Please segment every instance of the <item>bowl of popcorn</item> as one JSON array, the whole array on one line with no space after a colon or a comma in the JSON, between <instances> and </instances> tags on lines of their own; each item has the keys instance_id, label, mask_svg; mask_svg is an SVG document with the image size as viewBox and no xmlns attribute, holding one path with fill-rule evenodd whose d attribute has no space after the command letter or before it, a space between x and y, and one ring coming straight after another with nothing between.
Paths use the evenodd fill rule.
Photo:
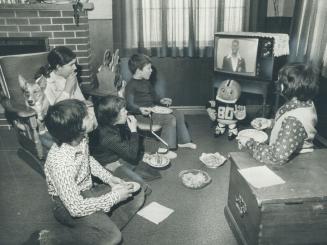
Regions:
<instances>
[{"instance_id":1,"label":"bowl of popcorn","mask_svg":"<svg viewBox=\"0 0 327 245\"><path fill-rule=\"evenodd\" d=\"M216 168L224 164L227 159L227 158L222 155L218 152L214 153L202 153L200 157L199 158L200 160L206 167L211 168Z\"/></svg>"},{"instance_id":2,"label":"bowl of popcorn","mask_svg":"<svg viewBox=\"0 0 327 245\"><path fill-rule=\"evenodd\" d=\"M163 168L170 164L170 159L165 156L161 154L156 153L154 154L149 154L145 153L143 159L144 162L151 166L155 168Z\"/></svg>"},{"instance_id":3,"label":"bowl of popcorn","mask_svg":"<svg viewBox=\"0 0 327 245\"><path fill-rule=\"evenodd\" d=\"M188 188L193 189L200 189L206 186L211 182L211 178L207 172L201 170L195 169L190 169L188 170L184 170L179 173L179 177L181 180L183 185Z\"/></svg>"}]
</instances>

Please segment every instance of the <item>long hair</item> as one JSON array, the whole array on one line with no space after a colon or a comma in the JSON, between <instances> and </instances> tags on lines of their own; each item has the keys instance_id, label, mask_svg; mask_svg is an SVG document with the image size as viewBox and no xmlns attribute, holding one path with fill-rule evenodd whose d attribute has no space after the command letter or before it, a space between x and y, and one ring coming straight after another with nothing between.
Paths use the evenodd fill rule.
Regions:
<instances>
[{"instance_id":1,"label":"long hair","mask_svg":"<svg viewBox=\"0 0 327 245\"><path fill-rule=\"evenodd\" d=\"M47 128L49 132L59 146L63 143L68 143L68 144L72 142L85 133L85 129L83 127L83 121L87 114L87 108L84 102L76 99L67 99L59 102L52 106L50 106L45 117L44 121Z\"/></svg>"},{"instance_id":2,"label":"long hair","mask_svg":"<svg viewBox=\"0 0 327 245\"><path fill-rule=\"evenodd\" d=\"M134 75L137 69L138 69L142 70L145 65L150 64L151 64L151 59L147 56L143 54L135 54L131 56L128 62L128 65L129 69L133 75Z\"/></svg>"},{"instance_id":3,"label":"long hair","mask_svg":"<svg viewBox=\"0 0 327 245\"><path fill-rule=\"evenodd\" d=\"M306 101L314 98L318 94L319 85L317 73L313 67L309 65L301 63L293 63L284 66L279 72L279 77L278 82L284 85L284 89L281 93L288 99L295 97L301 101Z\"/></svg>"},{"instance_id":4,"label":"long hair","mask_svg":"<svg viewBox=\"0 0 327 245\"><path fill-rule=\"evenodd\" d=\"M95 105L95 112L97 119L99 125L102 126L109 125L113 125L116 121L120 111L122 108L126 107L126 103L124 99L120 97L112 95L108 95L108 96L103 97L96 102Z\"/></svg>"}]
</instances>

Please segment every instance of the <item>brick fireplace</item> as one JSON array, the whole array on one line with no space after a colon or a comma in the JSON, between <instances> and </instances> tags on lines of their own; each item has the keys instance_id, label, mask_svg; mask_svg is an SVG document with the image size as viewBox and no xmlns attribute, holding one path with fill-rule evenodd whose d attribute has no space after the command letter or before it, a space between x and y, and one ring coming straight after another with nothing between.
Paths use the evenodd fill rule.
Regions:
<instances>
[{"instance_id":1,"label":"brick fireplace","mask_svg":"<svg viewBox=\"0 0 327 245\"><path fill-rule=\"evenodd\" d=\"M72 4L0 4L0 37L29 38L41 37L46 38L47 46L51 49L56 46L66 46L70 48L76 53L78 61L82 69L81 76L83 83L88 84L93 82L92 75L89 30L87 14L83 12L80 13L79 24L77 27L75 23Z\"/></svg>"}]
</instances>

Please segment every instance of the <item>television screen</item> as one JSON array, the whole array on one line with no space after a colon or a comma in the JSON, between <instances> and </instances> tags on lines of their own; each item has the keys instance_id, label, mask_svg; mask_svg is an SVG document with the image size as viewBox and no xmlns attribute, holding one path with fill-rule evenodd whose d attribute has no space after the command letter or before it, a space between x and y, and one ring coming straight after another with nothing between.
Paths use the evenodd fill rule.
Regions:
<instances>
[{"instance_id":1,"label":"television screen","mask_svg":"<svg viewBox=\"0 0 327 245\"><path fill-rule=\"evenodd\" d=\"M220 72L229 73L240 75L251 76L256 76L257 58L258 46L259 38L229 37L215 36L215 70Z\"/></svg>"}]
</instances>

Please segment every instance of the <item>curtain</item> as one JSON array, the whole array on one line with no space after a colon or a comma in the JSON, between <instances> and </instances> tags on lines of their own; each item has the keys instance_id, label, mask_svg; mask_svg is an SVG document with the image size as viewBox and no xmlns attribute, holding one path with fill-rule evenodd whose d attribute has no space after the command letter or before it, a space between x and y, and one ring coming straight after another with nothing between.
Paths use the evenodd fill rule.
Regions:
<instances>
[{"instance_id":1,"label":"curtain","mask_svg":"<svg viewBox=\"0 0 327 245\"><path fill-rule=\"evenodd\" d=\"M248 0L113 0L113 21L114 47L120 49L122 56L128 56L136 52L141 52L153 56L164 57L168 56L177 57L213 57L213 45L214 33L218 31L245 31L248 27Z\"/></svg>"},{"instance_id":2,"label":"curtain","mask_svg":"<svg viewBox=\"0 0 327 245\"><path fill-rule=\"evenodd\" d=\"M322 75L327 76L327 22L326 24L327 16L327 6L324 0L297 0L294 11L290 36L290 51L289 62L308 62L321 69Z\"/></svg>"}]
</instances>

